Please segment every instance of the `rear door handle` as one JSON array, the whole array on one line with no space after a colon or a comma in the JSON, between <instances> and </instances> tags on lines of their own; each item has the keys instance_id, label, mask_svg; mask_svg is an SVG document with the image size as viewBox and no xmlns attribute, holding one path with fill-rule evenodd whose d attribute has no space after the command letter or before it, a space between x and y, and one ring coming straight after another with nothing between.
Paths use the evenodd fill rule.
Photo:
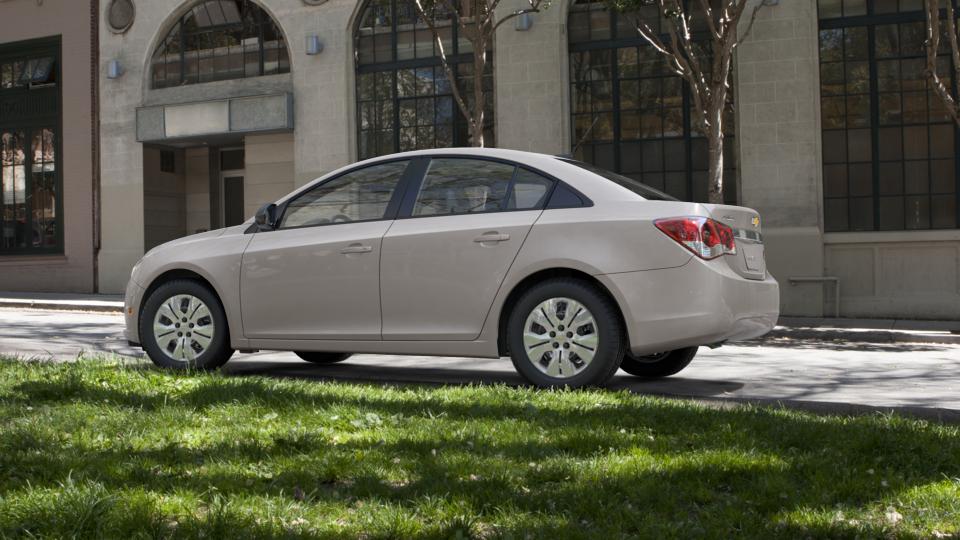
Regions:
<instances>
[{"instance_id":1,"label":"rear door handle","mask_svg":"<svg viewBox=\"0 0 960 540\"><path fill-rule=\"evenodd\" d=\"M340 254L357 254L368 253L372 251L372 247L359 244L352 244L340 250Z\"/></svg>"},{"instance_id":2,"label":"rear door handle","mask_svg":"<svg viewBox=\"0 0 960 540\"><path fill-rule=\"evenodd\" d=\"M494 243L507 241L511 238L509 234L492 232L489 232L474 238L474 242L479 243Z\"/></svg>"}]
</instances>

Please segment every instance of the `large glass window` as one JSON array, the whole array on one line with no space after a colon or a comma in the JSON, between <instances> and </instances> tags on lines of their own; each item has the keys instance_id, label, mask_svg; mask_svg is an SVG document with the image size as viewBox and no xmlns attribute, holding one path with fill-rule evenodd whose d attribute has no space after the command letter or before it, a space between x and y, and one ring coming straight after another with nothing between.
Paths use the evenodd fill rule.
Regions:
<instances>
[{"instance_id":1,"label":"large glass window","mask_svg":"<svg viewBox=\"0 0 960 540\"><path fill-rule=\"evenodd\" d=\"M862 0L820 0L820 54L823 155L824 215L826 231L859 231L957 228L958 221L957 128L925 77L926 61L924 44L926 28L922 0L911 0L866 2ZM949 86L953 86L951 61L947 50L941 50L939 71Z\"/></svg>"},{"instance_id":2,"label":"large glass window","mask_svg":"<svg viewBox=\"0 0 960 540\"><path fill-rule=\"evenodd\" d=\"M19 254L59 252L62 248L61 191L59 167L58 136L59 126L58 47L38 45L20 46L14 44L0 49L0 254Z\"/></svg>"},{"instance_id":3,"label":"large glass window","mask_svg":"<svg viewBox=\"0 0 960 540\"><path fill-rule=\"evenodd\" d=\"M635 29L636 14L622 14L607 8L605 3L579 0L571 8L568 21L570 58L572 150L575 158L640 181L680 199L706 201L708 197L707 175L708 167L707 141L695 120L689 90L683 80L669 70L663 56L647 44ZM725 117L724 196L726 201L736 203L736 158L733 117L731 108ZM659 23L658 6L652 5L641 9L640 15L657 32ZM702 33L702 27L694 26L695 36Z\"/></svg>"},{"instance_id":4,"label":"large glass window","mask_svg":"<svg viewBox=\"0 0 960 540\"><path fill-rule=\"evenodd\" d=\"M199 3L182 16L172 27L153 55L151 73L152 87L161 88L214 81L290 72L289 52L282 33L276 22L251 0L208 0Z\"/></svg>"},{"instance_id":5,"label":"large glass window","mask_svg":"<svg viewBox=\"0 0 960 540\"><path fill-rule=\"evenodd\" d=\"M442 66L437 45L430 29L419 17L413 0L369 0L365 6L355 34L357 77L357 104L358 154L361 159L415 149L463 146L470 144L467 125L455 103L449 81ZM456 75L462 97L471 107L473 102L473 57L470 42L460 36L456 24L442 2L437 2L433 14L434 24L441 34L448 60ZM492 50L488 50L488 60L482 82L485 92L485 140L488 145L493 145L493 111ZM469 1L460 13L469 20Z\"/></svg>"},{"instance_id":6,"label":"large glass window","mask_svg":"<svg viewBox=\"0 0 960 540\"><path fill-rule=\"evenodd\" d=\"M299 196L289 204L283 216L280 228L288 228L384 219L391 198L408 164L408 161L396 161L371 166L349 172L322 184Z\"/></svg>"}]
</instances>

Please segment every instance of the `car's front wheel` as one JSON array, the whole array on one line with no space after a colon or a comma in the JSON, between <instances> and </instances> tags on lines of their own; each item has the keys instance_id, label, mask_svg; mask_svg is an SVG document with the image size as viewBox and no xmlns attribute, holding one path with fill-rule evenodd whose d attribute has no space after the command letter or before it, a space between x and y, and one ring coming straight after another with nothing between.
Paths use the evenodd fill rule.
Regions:
<instances>
[{"instance_id":1,"label":"car's front wheel","mask_svg":"<svg viewBox=\"0 0 960 540\"><path fill-rule=\"evenodd\" d=\"M629 353L626 354L620 366L621 369L631 375L643 377L664 377L676 374L688 366L698 351L698 347L690 347L643 356L634 356Z\"/></svg>"},{"instance_id":2,"label":"car's front wheel","mask_svg":"<svg viewBox=\"0 0 960 540\"><path fill-rule=\"evenodd\" d=\"M229 333L225 312L218 298L205 286L195 281L187 280L174 280L160 286L147 298L140 319L140 334L143 347L149 357L156 365L164 368L209 370L218 368L227 362L234 352L230 347Z\"/></svg>"},{"instance_id":3,"label":"car's front wheel","mask_svg":"<svg viewBox=\"0 0 960 540\"><path fill-rule=\"evenodd\" d=\"M295 353L297 356L306 361L317 364L331 364L341 362L346 360L353 355L350 353L334 353L322 352L300 351Z\"/></svg>"},{"instance_id":4,"label":"car's front wheel","mask_svg":"<svg viewBox=\"0 0 960 540\"><path fill-rule=\"evenodd\" d=\"M625 353L623 327L616 304L590 283L573 279L554 279L537 284L523 294L514 307L508 321L508 342L512 360L519 373L532 383L541 387L578 387L603 385L612 377Z\"/></svg>"}]
</instances>

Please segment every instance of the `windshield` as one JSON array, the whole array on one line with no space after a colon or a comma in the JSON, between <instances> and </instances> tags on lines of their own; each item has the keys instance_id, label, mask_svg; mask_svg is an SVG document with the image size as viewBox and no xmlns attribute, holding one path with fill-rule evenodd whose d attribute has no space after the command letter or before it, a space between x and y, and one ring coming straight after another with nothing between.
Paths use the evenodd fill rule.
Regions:
<instances>
[{"instance_id":1,"label":"windshield","mask_svg":"<svg viewBox=\"0 0 960 540\"><path fill-rule=\"evenodd\" d=\"M576 166L609 180L649 200L675 201L679 201L679 199L646 185L639 181L592 165L584 162L566 158L558 158L562 161Z\"/></svg>"}]
</instances>

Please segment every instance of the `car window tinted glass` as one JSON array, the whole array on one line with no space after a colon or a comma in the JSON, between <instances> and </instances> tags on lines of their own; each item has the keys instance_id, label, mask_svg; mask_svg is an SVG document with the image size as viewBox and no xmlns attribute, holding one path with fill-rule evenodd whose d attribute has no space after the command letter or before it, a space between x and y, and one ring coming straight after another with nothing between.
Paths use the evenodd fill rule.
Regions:
<instances>
[{"instance_id":1,"label":"car window tinted glass","mask_svg":"<svg viewBox=\"0 0 960 540\"><path fill-rule=\"evenodd\" d=\"M432 160L418 195L413 211L413 216L444 215L495 211L503 209L509 185L515 170L514 166L498 162L483 160L456 158L437 158Z\"/></svg>"},{"instance_id":2,"label":"car window tinted glass","mask_svg":"<svg viewBox=\"0 0 960 540\"><path fill-rule=\"evenodd\" d=\"M298 197L289 204L284 214L280 228L286 228L381 219L384 217L388 204L409 161L398 161L371 166L349 172L322 184Z\"/></svg>"},{"instance_id":3,"label":"car window tinted glass","mask_svg":"<svg viewBox=\"0 0 960 540\"><path fill-rule=\"evenodd\" d=\"M508 209L533 209L542 207L548 195L553 184L553 181L538 174L521 168L516 171L516 175L514 179L514 185L508 205Z\"/></svg>"},{"instance_id":4,"label":"car window tinted glass","mask_svg":"<svg viewBox=\"0 0 960 540\"><path fill-rule=\"evenodd\" d=\"M569 159L561 159L561 161L574 165L611 181L649 200L678 201L679 199L646 185L639 181L580 161Z\"/></svg>"}]
</instances>

